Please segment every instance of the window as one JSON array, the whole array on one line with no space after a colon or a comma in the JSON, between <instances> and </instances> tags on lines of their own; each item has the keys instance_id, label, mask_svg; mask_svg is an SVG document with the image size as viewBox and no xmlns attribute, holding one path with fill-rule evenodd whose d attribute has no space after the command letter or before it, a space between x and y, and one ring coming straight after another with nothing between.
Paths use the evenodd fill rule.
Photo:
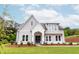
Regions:
<instances>
[{"instance_id":1,"label":"window","mask_svg":"<svg viewBox=\"0 0 79 59\"><path fill-rule=\"evenodd\" d=\"M59 41L61 41L61 36L59 36Z\"/></svg>"},{"instance_id":2,"label":"window","mask_svg":"<svg viewBox=\"0 0 79 59\"><path fill-rule=\"evenodd\" d=\"M26 35L26 41L28 41L28 35Z\"/></svg>"},{"instance_id":3,"label":"window","mask_svg":"<svg viewBox=\"0 0 79 59\"><path fill-rule=\"evenodd\" d=\"M22 36L22 41L24 41L25 37L25 35Z\"/></svg>"},{"instance_id":4,"label":"window","mask_svg":"<svg viewBox=\"0 0 79 59\"><path fill-rule=\"evenodd\" d=\"M57 36L56 37L56 41L58 41Z\"/></svg>"},{"instance_id":5,"label":"window","mask_svg":"<svg viewBox=\"0 0 79 59\"><path fill-rule=\"evenodd\" d=\"M46 36L46 41L48 41L48 36Z\"/></svg>"},{"instance_id":6,"label":"window","mask_svg":"<svg viewBox=\"0 0 79 59\"><path fill-rule=\"evenodd\" d=\"M49 36L49 41L51 41L51 36Z\"/></svg>"}]
</instances>

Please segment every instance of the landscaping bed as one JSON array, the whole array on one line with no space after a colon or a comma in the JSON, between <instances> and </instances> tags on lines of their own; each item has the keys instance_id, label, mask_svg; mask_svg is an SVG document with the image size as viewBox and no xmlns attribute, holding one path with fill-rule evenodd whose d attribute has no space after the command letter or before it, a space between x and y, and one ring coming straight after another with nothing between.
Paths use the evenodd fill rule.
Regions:
<instances>
[{"instance_id":1,"label":"landscaping bed","mask_svg":"<svg viewBox=\"0 0 79 59\"><path fill-rule=\"evenodd\" d=\"M31 45L25 44L21 45L20 43L20 45L12 44L13 45L10 44L5 46L8 47L35 47L37 45L29 44Z\"/></svg>"},{"instance_id":2,"label":"landscaping bed","mask_svg":"<svg viewBox=\"0 0 79 59\"><path fill-rule=\"evenodd\" d=\"M44 46L79 46L79 45L75 44L49 44L45 45L41 45Z\"/></svg>"},{"instance_id":3,"label":"landscaping bed","mask_svg":"<svg viewBox=\"0 0 79 59\"><path fill-rule=\"evenodd\" d=\"M46 46L52 46L50 47L54 46L52 47L57 46L59 47L62 46L64 47L65 46L71 46L76 47L74 46L79 46L79 45L75 44L69 45L71 44L49 44L37 45L32 44L30 45L26 44L20 45L12 44L14 45L8 44L10 45L6 45L6 47L14 47L12 48L21 47L32 47L41 46L39 47Z\"/></svg>"}]
</instances>

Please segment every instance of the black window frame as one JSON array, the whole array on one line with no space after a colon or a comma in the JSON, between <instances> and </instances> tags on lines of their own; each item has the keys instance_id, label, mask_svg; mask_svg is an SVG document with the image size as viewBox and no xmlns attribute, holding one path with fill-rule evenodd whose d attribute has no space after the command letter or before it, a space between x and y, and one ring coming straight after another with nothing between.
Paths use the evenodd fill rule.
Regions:
<instances>
[{"instance_id":1,"label":"black window frame","mask_svg":"<svg viewBox=\"0 0 79 59\"><path fill-rule=\"evenodd\" d=\"M48 41L48 36L46 36L46 41Z\"/></svg>"},{"instance_id":2,"label":"black window frame","mask_svg":"<svg viewBox=\"0 0 79 59\"><path fill-rule=\"evenodd\" d=\"M59 36L59 41L61 41L61 36Z\"/></svg>"},{"instance_id":3,"label":"black window frame","mask_svg":"<svg viewBox=\"0 0 79 59\"><path fill-rule=\"evenodd\" d=\"M58 41L58 36L56 34L56 41Z\"/></svg>"},{"instance_id":4,"label":"black window frame","mask_svg":"<svg viewBox=\"0 0 79 59\"><path fill-rule=\"evenodd\" d=\"M26 41L28 41L28 35L26 35Z\"/></svg>"},{"instance_id":5,"label":"black window frame","mask_svg":"<svg viewBox=\"0 0 79 59\"><path fill-rule=\"evenodd\" d=\"M51 41L51 36L49 36L49 41Z\"/></svg>"},{"instance_id":6,"label":"black window frame","mask_svg":"<svg viewBox=\"0 0 79 59\"><path fill-rule=\"evenodd\" d=\"M25 35L22 36L22 41L25 41Z\"/></svg>"}]
</instances>

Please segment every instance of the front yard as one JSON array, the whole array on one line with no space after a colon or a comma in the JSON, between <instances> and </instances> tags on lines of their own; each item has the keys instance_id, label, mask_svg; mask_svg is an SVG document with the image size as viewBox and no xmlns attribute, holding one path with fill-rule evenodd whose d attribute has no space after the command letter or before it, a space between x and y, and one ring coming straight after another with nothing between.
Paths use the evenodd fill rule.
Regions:
<instances>
[{"instance_id":1,"label":"front yard","mask_svg":"<svg viewBox=\"0 0 79 59\"><path fill-rule=\"evenodd\" d=\"M77 46L71 47L63 47L65 46L61 47L57 46L59 47L7 47L3 46L3 48L1 45L0 49L0 53L3 54L79 54L79 47L78 46L76 47Z\"/></svg>"}]
</instances>

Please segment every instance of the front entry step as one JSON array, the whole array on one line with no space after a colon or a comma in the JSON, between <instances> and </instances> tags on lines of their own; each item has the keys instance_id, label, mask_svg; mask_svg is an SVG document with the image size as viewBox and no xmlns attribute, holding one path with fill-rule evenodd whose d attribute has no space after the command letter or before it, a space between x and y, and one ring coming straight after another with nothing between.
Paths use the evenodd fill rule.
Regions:
<instances>
[{"instance_id":1,"label":"front entry step","mask_svg":"<svg viewBox=\"0 0 79 59\"><path fill-rule=\"evenodd\" d=\"M36 44L36 46L42 46L40 44Z\"/></svg>"}]
</instances>

